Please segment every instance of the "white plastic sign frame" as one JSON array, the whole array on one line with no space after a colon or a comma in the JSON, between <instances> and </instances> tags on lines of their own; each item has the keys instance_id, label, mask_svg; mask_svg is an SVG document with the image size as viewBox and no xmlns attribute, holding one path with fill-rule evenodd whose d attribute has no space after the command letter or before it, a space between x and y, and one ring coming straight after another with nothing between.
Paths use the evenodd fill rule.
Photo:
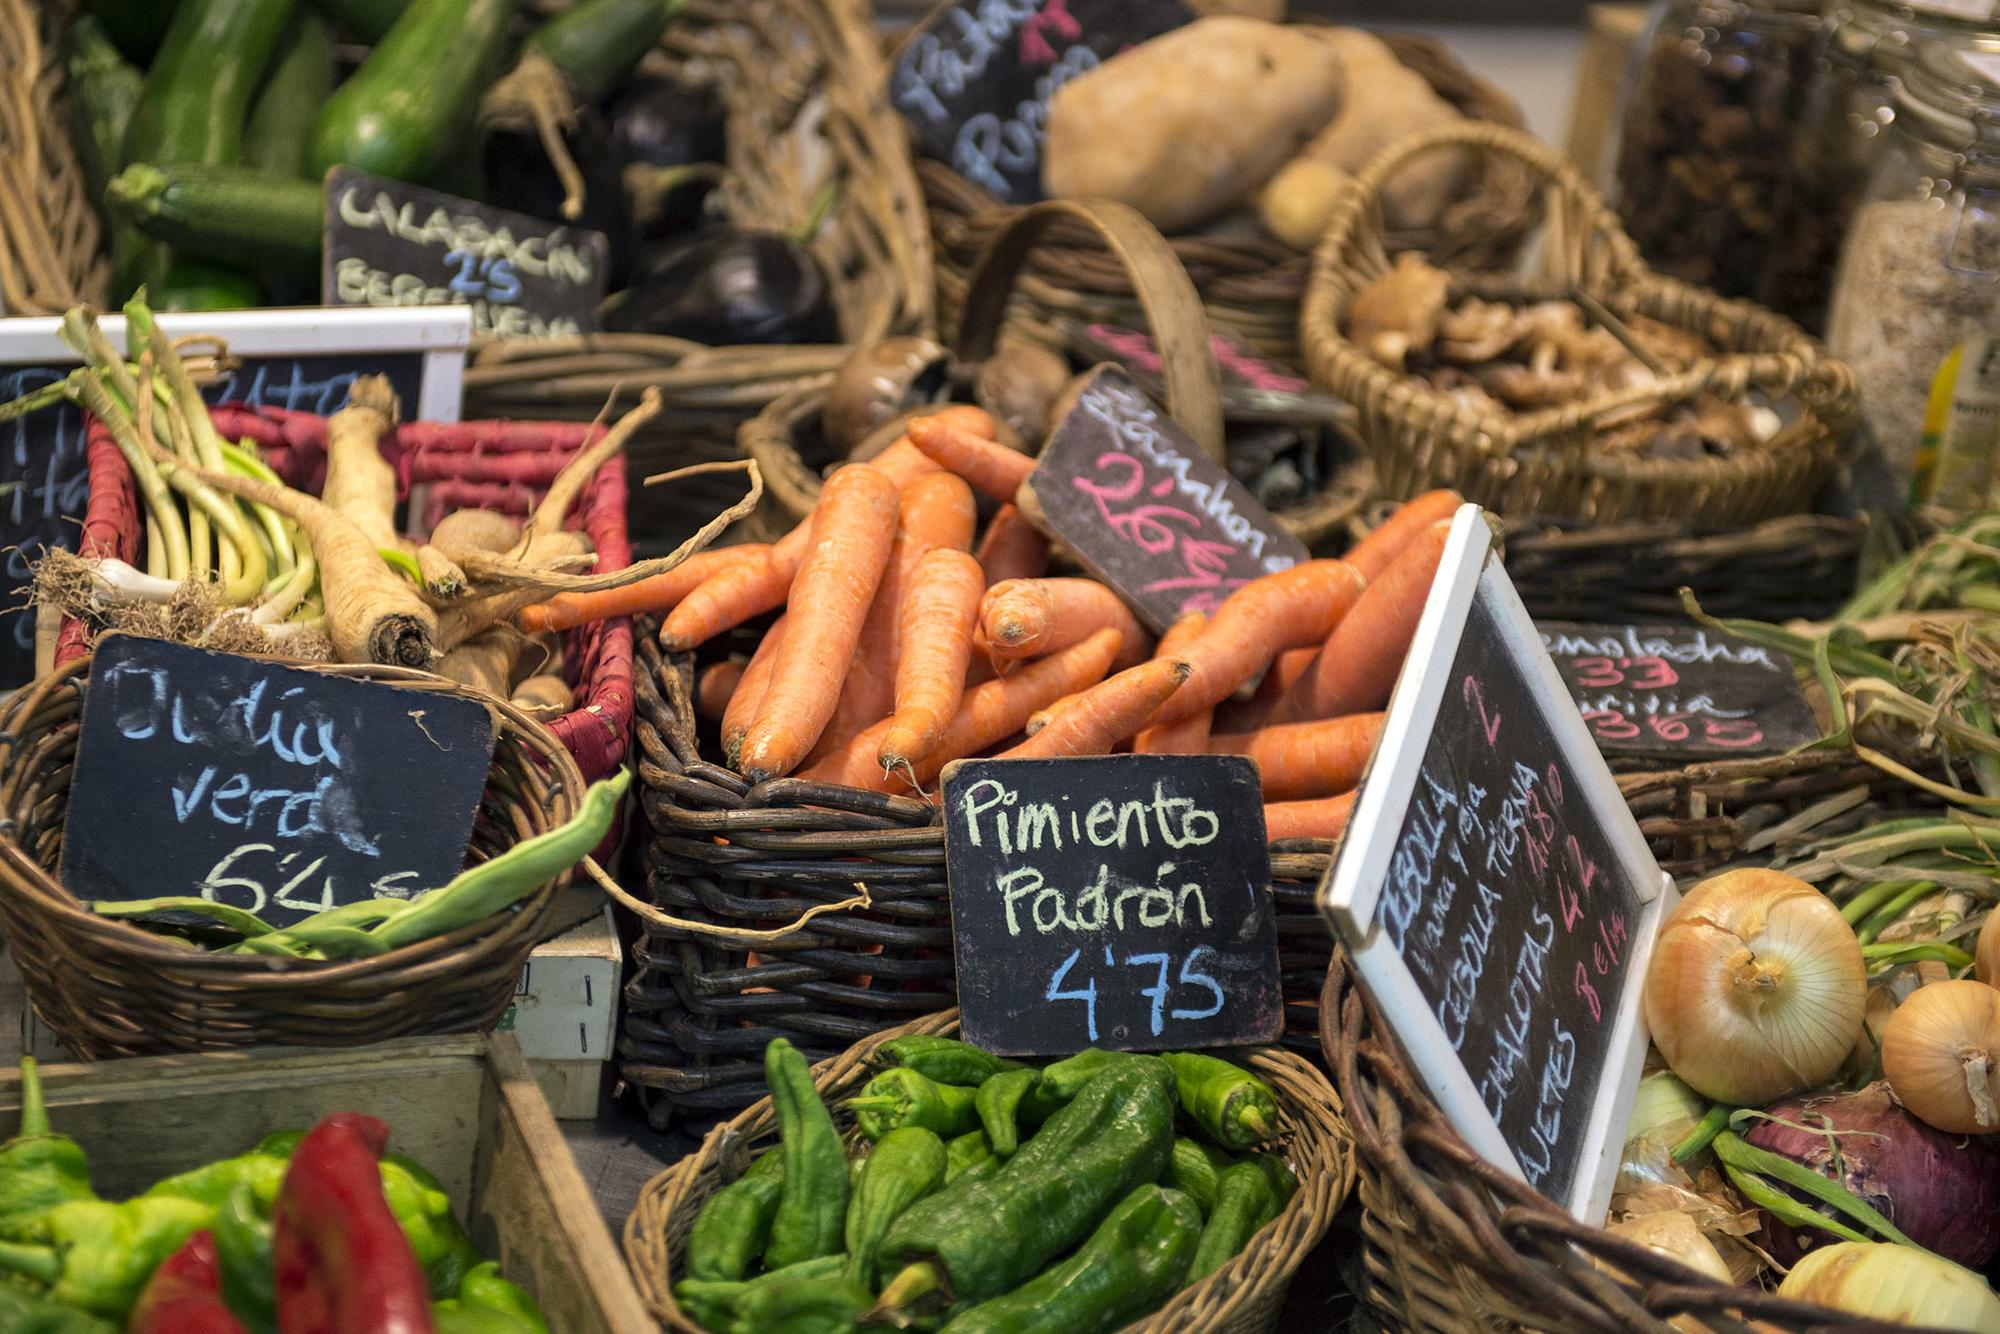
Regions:
<instances>
[{"instance_id":1,"label":"white plastic sign frame","mask_svg":"<svg viewBox=\"0 0 2000 1334\"><path fill-rule=\"evenodd\" d=\"M398 309L320 307L316 306L235 311L162 313L157 319L162 330L172 337L203 334L221 338L232 357L258 357L423 354L421 400L414 408L403 406L409 420L457 422L461 414L465 359L472 337L471 311L465 306L446 306ZM57 337L61 322L57 317L0 318L0 366L61 366L79 364L81 359ZM113 346L124 347L124 316L107 314L99 322Z\"/></svg>"},{"instance_id":2,"label":"white plastic sign frame","mask_svg":"<svg viewBox=\"0 0 2000 1334\"><path fill-rule=\"evenodd\" d=\"M1492 533L1480 507L1468 503L1455 516L1448 543L1388 711L1383 735L1349 821L1349 834L1319 891L1319 907L1347 943L1354 966L1432 1096L1473 1150L1519 1179L1528 1179L1405 961L1374 919L1474 600L1482 600L1541 708L1592 820L1602 829L1626 883L1635 886L1642 908L1599 1087L1589 1092L1588 1125L1565 1208L1584 1224L1600 1225L1607 1212L1649 1039L1643 1016L1642 990L1659 922L1679 898L1672 878L1660 870L1511 582L1494 556Z\"/></svg>"}]
</instances>

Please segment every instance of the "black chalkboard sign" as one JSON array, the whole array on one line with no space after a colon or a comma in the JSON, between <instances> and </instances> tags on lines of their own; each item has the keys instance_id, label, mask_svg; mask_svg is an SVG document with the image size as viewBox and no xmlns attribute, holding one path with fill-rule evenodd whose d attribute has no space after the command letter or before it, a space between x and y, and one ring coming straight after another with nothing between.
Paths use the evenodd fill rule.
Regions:
<instances>
[{"instance_id":1,"label":"black chalkboard sign","mask_svg":"<svg viewBox=\"0 0 2000 1334\"><path fill-rule=\"evenodd\" d=\"M958 0L941 8L911 34L890 76L890 99L915 129L926 152L1006 203L1023 204L1042 199L1040 164L1049 98L1065 83L1121 51L1192 21L1192 13L1178 0Z\"/></svg>"},{"instance_id":2,"label":"black chalkboard sign","mask_svg":"<svg viewBox=\"0 0 2000 1334\"><path fill-rule=\"evenodd\" d=\"M1600 749L1604 754L1666 759L1779 754L1818 740L1821 734L1799 686L1789 658L1744 640L1699 626L1586 624L1538 621L1541 638Z\"/></svg>"},{"instance_id":3,"label":"black chalkboard sign","mask_svg":"<svg viewBox=\"0 0 2000 1334\"><path fill-rule=\"evenodd\" d=\"M33 678L34 617L24 592L31 577L29 563L48 545L74 550L88 502L86 435L82 417L74 406L64 401L0 424L0 550L5 550L5 578L0 583L0 689L15 687ZM207 401L274 407L327 415L344 405L349 385L361 374L387 374L410 416L420 399L426 353L412 352L245 357L202 390ZM65 378L72 366L0 367L0 403Z\"/></svg>"},{"instance_id":4,"label":"black chalkboard sign","mask_svg":"<svg viewBox=\"0 0 2000 1334\"><path fill-rule=\"evenodd\" d=\"M63 885L84 900L198 896L258 912L276 926L340 904L378 896L407 897L448 882L460 869L495 744L489 714L473 701L130 636L100 640L91 665L60 866Z\"/></svg>"},{"instance_id":5,"label":"black chalkboard sign","mask_svg":"<svg viewBox=\"0 0 2000 1334\"><path fill-rule=\"evenodd\" d=\"M1639 994L1658 913L1672 895L1497 561L1480 511L1468 506L1460 514L1345 840L1322 892L1322 905L1348 940L1358 971L1445 1113L1476 1149L1582 1217L1602 1221L1646 1044Z\"/></svg>"},{"instance_id":6,"label":"black chalkboard sign","mask_svg":"<svg viewBox=\"0 0 2000 1334\"><path fill-rule=\"evenodd\" d=\"M475 333L508 338L562 336L594 331L606 286L607 242L603 234L562 225L338 166L327 173L322 299L327 306L471 306Z\"/></svg>"},{"instance_id":7,"label":"black chalkboard sign","mask_svg":"<svg viewBox=\"0 0 2000 1334\"><path fill-rule=\"evenodd\" d=\"M1340 412L1341 401L1317 389L1291 369L1261 356L1227 333L1212 331L1211 344L1219 372L1221 393L1226 415L1233 420L1275 416L1287 420L1301 418L1333 420ZM1066 346L1080 359L1091 362L1114 362L1128 372L1143 391L1157 399L1164 397L1163 360L1151 335L1115 325L1066 320L1059 324Z\"/></svg>"},{"instance_id":8,"label":"black chalkboard sign","mask_svg":"<svg viewBox=\"0 0 2000 1334\"><path fill-rule=\"evenodd\" d=\"M1254 763L1240 756L1145 756L1045 760L973 760L953 767L944 778L944 818L959 1001L966 1040L1010 1056L1069 1053L1090 1046L1135 1050L1165 1050L1271 1041L1282 1027L1282 999L1259 780Z\"/></svg>"},{"instance_id":9,"label":"black chalkboard sign","mask_svg":"<svg viewBox=\"0 0 2000 1334\"><path fill-rule=\"evenodd\" d=\"M1093 370L1071 408L1056 425L1029 483L1041 518L1089 570L1118 592L1156 632L1193 611L1212 611L1238 587L1259 576L1288 568L1307 558L1308 552L1237 480L1210 458L1122 371L1108 365Z\"/></svg>"}]
</instances>

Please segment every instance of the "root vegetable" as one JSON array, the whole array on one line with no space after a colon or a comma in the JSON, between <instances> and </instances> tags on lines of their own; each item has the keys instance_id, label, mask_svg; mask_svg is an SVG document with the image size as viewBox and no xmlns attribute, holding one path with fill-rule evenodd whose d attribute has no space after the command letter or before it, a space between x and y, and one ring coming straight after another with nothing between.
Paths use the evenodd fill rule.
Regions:
<instances>
[{"instance_id":1,"label":"root vegetable","mask_svg":"<svg viewBox=\"0 0 2000 1334\"><path fill-rule=\"evenodd\" d=\"M1441 489L1424 493L1403 504L1387 519L1342 558L1372 583L1434 523L1452 519L1465 501L1455 490Z\"/></svg>"},{"instance_id":2,"label":"root vegetable","mask_svg":"<svg viewBox=\"0 0 2000 1334\"><path fill-rule=\"evenodd\" d=\"M708 722L720 725L746 670L746 663L732 659L705 667L696 679L695 704L697 716Z\"/></svg>"},{"instance_id":3,"label":"root vegetable","mask_svg":"<svg viewBox=\"0 0 2000 1334\"><path fill-rule=\"evenodd\" d=\"M1050 101L1043 153L1043 181L1050 196L1109 198L1131 205L1168 233L1185 231L1243 200L1328 123L1342 103L1342 57L1334 45L1291 28L1251 18L1220 16L1204 18L1118 54L1063 86Z\"/></svg>"},{"instance_id":4,"label":"root vegetable","mask_svg":"<svg viewBox=\"0 0 2000 1334\"><path fill-rule=\"evenodd\" d=\"M431 545L456 562L467 552L503 553L514 547L521 537L521 521L511 516L484 509L462 509L444 515L433 528L429 541Z\"/></svg>"},{"instance_id":5,"label":"root vegetable","mask_svg":"<svg viewBox=\"0 0 2000 1334\"><path fill-rule=\"evenodd\" d=\"M1343 833L1357 794L1350 792L1334 797L1310 800L1265 803L1266 838L1270 841L1301 838L1336 839Z\"/></svg>"},{"instance_id":6,"label":"root vegetable","mask_svg":"<svg viewBox=\"0 0 2000 1334\"><path fill-rule=\"evenodd\" d=\"M927 759L942 729L960 704L972 650L972 634L986 577L978 562L957 549L939 549L926 554L919 564L901 608L901 651L895 681L894 712L876 755L885 771Z\"/></svg>"},{"instance_id":7,"label":"root vegetable","mask_svg":"<svg viewBox=\"0 0 2000 1334\"><path fill-rule=\"evenodd\" d=\"M1120 742L1134 734L1158 706L1188 679L1189 666L1179 659L1155 659L1118 674L1080 694L1076 700L1031 737L1002 755L1006 759L1049 758L1106 754Z\"/></svg>"},{"instance_id":8,"label":"root vegetable","mask_svg":"<svg viewBox=\"0 0 2000 1334\"><path fill-rule=\"evenodd\" d=\"M511 626L496 626L469 639L443 655L436 668L437 674L503 699L510 695L516 664L526 643L525 637Z\"/></svg>"},{"instance_id":9,"label":"root vegetable","mask_svg":"<svg viewBox=\"0 0 2000 1334\"><path fill-rule=\"evenodd\" d=\"M959 476L984 495L1002 503L1011 502L1036 465L1032 458L934 417L914 419L908 425L908 438L920 451L944 469Z\"/></svg>"},{"instance_id":10,"label":"root vegetable","mask_svg":"<svg viewBox=\"0 0 2000 1334\"><path fill-rule=\"evenodd\" d=\"M1081 697L1082 691L1074 694L1066 695L1032 714L1027 721L1023 729L1024 735L1030 738L1035 736L1062 712Z\"/></svg>"},{"instance_id":11,"label":"root vegetable","mask_svg":"<svg viewBox=\"0 0 2000 1334\"><path fill-rule=\"evenodd\" d=\"M1149 727L1137 734L1133 743L1134 753L1169 754L1198 754L1206 751L1212 720L1212 712L1203 709L1175 723ZM1200 637L1210 620L1206 614L1197 612L1183 617L1168 628L1156 647L1156 659L1182 657L1183 651Z\"/></svg>"},{"instance_id":12,"label":"root vegetable","mask_svg":"<svg viewBox=\"0 0 2000 1334\"><path fill-rule=\"evenodd\" d=\"M854 656L868 608L890 557L899 505L898 487L885 475L865 463L841 469L828 480L814 514L811 548L800 565L790 593L789 627L756 719L745 734L740 769L753 783L790 773L813 748L838 705L839 687L829 674Z\"/></svg>"},{"instance_id":13,"label":"root vegetable","mask_svg":"<svg viewBox=\"0 0 2000 1334\"><path fill-rule=\"evenodd\" d=\"M571 711L574 706L573 692L561 677L551 674L542 674L527 678L512 693L511 702L538 721L547 722Z\"/></svg>"},{"instance_id":14,"label":"root vegetable","mask_svg":"<svg viewBox=\"0 0 2000 1334\"><path fill-rule=\"evenodd\" d=\"M1072 646L1105 627L1118 630L1122 639L1117 665L1121 670L1144 660L1151 640L1138 620L1112 590L1095 580L1083 578L1014 580L990 587L981 603L980 624L995 661L1006 662L1041 656Z\"/></svg>"},{"instance_id":15,"label":"root vegetable","mask_svg":"<svg viewBox=\"0 0 2000 1334\"><path fill-rule=\"evenodd\" d=\"M355 524L378 548L395 549L401 542L394 523L397 485L394 468L381 456L380 441L395 427L398 417L398 402L385 375L358 376L351 386L347 403L326 421L326 475L319 499Z\"/></svg>"},{"instance_id":16,"label":"root vegetable","mask_svg":"<svg viewBox=\"0 0 2000 1334\"><path fill-rule=\"evenodd\" d=\"M744 735L755 718L769 684L771 672L788 626L786 618L780 617L769 628L750 659L723 713L721 728L725 759L733 767L737 765Z\"/></svg>"},{"instance_id":17,"label":"root vegetable","mask_svg":"<svg viewBox=\"0 0 2000 1334\"><path fill-rule=\"evenodd\" d=\"M1337 166L1311 157L1299 157L1284 165L1264 186L1258 196L1258 215L1265 228L1279 240L1297 250L1310 251L1316 247L1342 195L1354 185L1353 175Z\"/></svg>"},{"instance_id":18,"label":"root vegetable","mask_svg":"<svg viewBox=\"0 0 2000 1334\"><path fill-rule=\"evenodd\" d=\"M1978 980L1943 980L1921 987L1901 1003L1889 1019L1882 1036L1882 1070L1896 1096L1912 1114L1940 1130L1962 1134L1990 1134L2000 1130L2000 991Z\"/></svg>"},{"instance_id":19,"label":"root vegetable","mask_svg":"<svg viewBox=\"0 0 2000 1334\"><path fill-rule=\"evenodd\" d=\"M1386 714L1370 713L1319 721L1267 727L1253 732L1220 735L1210 739L1210 752L1246 755L1259 764L1264 797L1271 802L1337 795L1356 787L1380 736Z\"/></svg>"},{"instance_id":20,"label":"root vegetable","mask_svg":"<svg viewBox=\"0 0 2000 1334\"><path fill-rule=\"evenodd\" d=\"M661 645L669 651L687 651L757 616L784 604L798 568L798 553L789 556L781 550L783 545L755 548L742 558L716 571L683 596L663 624L660 633Z\"/></svg>"},{"instance_id":21,"label":"root vegetable","mask_svg":"<svg viewBox=\"0 0 2000 1334\"><path fill-rule=\"evenodd\" d=\"M981 364L974 383L974 400L1004 427L1020 438L1032 454L1039 446L1053 420L1050 409L1070 377L1069 365L1061 356L1036 343L1020 340L1007 340Z\"/></svg>"},{"instance_id":22,"label":"root vegetable","mask_svg":"<svg viewBox=\"0 0 2000 1334\"><path fill-rule=\"evenodd\" d=\"M437 548L428 544L415 544L413 552L425 590L435 597L447 600L463 595L467 587L467 576L462 568Z\"/></svg>"},{"instance_id":23,"label":"root vegetable","mask_svg":"<svg viewBox=\"0 0 2000 1334\"><path fill-rule=\"evenodd\" d=\"M995 513L980 543L977 554L988 583L996 585L1009 580L1038 578L1045 574L1049 563L1050 548L1048 538L1029 521L1015 505L1009 503L1001 506Z\"/></svg>"},{"instance_id":24,"label":"root vegetable","mask_svg":"<svg viewBox=\"0 0 2000 1334\"><path fill-rule=\"evenodd\" d=\"M532 632L565 630L600 620L669 610L716 573L768 548L740 546L700 552L670 571L614 590L590 594L564 593L525 608L515 618L520 628Z\"/></svg>"},{"instance_id":25,"label":"root vegetable","mask_svg":"<svg viewBox=\"0 0 2000 1334\"><path fill-rule=\"evenodd\" d=\"M1450 521L1434 523L1399 555L1376 582L1369 583L1331 632L1312 667L1298 680L1271 715L1274 722L1300 721L1377 710L1387 703L1417 627L1449 537Z\"/></svg>"}]
</instances>

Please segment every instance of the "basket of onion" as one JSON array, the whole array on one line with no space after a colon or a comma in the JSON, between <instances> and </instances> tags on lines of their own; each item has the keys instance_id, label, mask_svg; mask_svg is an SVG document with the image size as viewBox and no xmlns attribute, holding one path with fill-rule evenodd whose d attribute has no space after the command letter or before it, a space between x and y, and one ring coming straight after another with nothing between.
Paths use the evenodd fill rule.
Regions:
<instances>
[{"instance_id":1,"label":"basket of onion","mask_svg":"<svg viewBox=\"0 0 2000 1334\"><path fill-rule=\"evenodd\" d=\"M1962 815L1884 825L1796 868L1837 860L1859 883L1830 886L1763 867L1731 870L1695 885L1663 924L1644 985L1644 1009L1657 1052L1641 1085L1608 1220L1589 1227L1470 1150L1418 1084L1344 960L1336 958L1322 998L1322 1042L1358 1139L1367 1302L1404 1328L1831 1329L1891 1325L2000 1332L2000 1300L1988 1282L2000 1244L2000 997L2000 916L1981 919L2000 823ZM1870 879L1871 869L1931 865L1930 879Z\"/></svg>"}]
</instances>

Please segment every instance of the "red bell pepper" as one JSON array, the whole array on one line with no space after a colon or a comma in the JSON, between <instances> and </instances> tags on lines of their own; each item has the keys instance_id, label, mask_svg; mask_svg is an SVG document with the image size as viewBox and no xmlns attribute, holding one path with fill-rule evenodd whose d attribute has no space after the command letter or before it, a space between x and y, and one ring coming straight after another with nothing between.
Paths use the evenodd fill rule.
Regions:
<instances>
[{"instance_id":1,"label":"red bell pepper","mask_svg":"<svg viewBox=\"0 0 2000 1334\"><path fill-rule=\"evenodd\" d=\"M384 1198L379 1163L387 1143L388 1127L375 1118L344 1112L326 1118L305 1135L295 1150L273 1211L273 1253L278 1334L434 1334L425 1274Z\"/></svg>"},{"instance_id":2,"label":"red bell pepper","mask_svg":"<svg viewBox=\"0 0 2000 1334\"><path fill-rule=\"evenodd\" d=\"M216 1244L212 1233L201 1230L156 1269L143 1290L129 1318L126 1334L246 1334L246 1330L223 1302Z\"/></svg>"}]
</instances>

